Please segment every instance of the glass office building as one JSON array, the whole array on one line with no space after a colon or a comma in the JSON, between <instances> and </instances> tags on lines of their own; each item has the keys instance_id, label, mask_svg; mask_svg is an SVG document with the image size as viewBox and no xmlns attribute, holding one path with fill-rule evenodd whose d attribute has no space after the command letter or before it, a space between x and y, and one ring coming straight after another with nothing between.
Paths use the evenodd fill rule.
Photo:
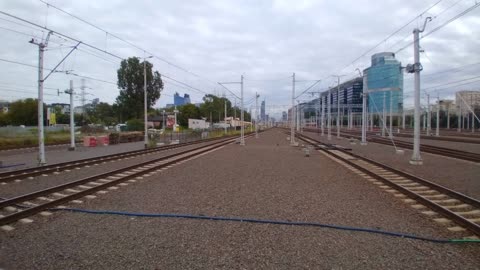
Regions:
<instances>
[{"instance_id":1,"label":"glass office building","mask_svg":"<svg viewBox=\"0 0 480 270\"><path fill-rule=\"evenodd\" d=\"M371 67L364 70L364 74L366 74L367 78L368 91L370 92L368 96L368 107L369 113L377 114L383 112L383 107L384 95L386 100L385 107L387 112L390 112L390 105L392 102L392 109L393 113L398 113L402 112L403 106L403 74L400 62L395 59L395 54L390 52L375 53L371 58Z\"/></svg>"}]
</instances>

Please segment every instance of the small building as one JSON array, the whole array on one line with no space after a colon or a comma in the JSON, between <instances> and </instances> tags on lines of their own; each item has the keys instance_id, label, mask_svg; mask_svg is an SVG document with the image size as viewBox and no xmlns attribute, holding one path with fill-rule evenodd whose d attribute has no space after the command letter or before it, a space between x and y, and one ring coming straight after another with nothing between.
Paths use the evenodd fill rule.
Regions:
<instances>
[{"instance_id":1,"label":"small building","mask_svg":"<svg viewBox=\"0 0 480 270\"><path fill-rule=\"evenodd\" d=\"M188 128L191 129L195 130L198 129L208 129L210 126L208 122L205 121L207 120L201 119L188 119Z\"/></svg>"},{"instance_id":2,"label":"small building","mask_svg":"<svg viewBox=\"0 0 480 270\"><path fill-rule=\"evenodd\" d=\"M70 112L70 104L64 103L53 103L48 107L55 108L59 108L61 113L64 114L69 114Z\"/></svg>"}]
</instances>

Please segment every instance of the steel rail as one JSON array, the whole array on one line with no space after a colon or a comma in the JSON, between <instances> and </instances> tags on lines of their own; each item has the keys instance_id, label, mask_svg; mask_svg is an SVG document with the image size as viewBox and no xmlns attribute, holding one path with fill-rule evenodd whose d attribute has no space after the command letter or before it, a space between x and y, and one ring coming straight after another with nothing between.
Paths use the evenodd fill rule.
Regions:
<instances>
[{"instance_id":1,"label":"steel rail","mask_svg":"<svg viewBox=\"0 0 480 270\"><path fill-rule=\"evenodd\" d=\"M158 152L182 147L192 145L213 141L221 139L222 138L210 138L212 139L201 140L179 144L167 145L162 146L149 149L143 149L107 155L64 162L37 167L28 168L19 170L9 171L0 173L0 182L10 182L19 179L36 176L49 173L62 171L81 166L86 166L100 162L104 162L118 159L128 157Z\"/></svg>"},{"instance_id":2,"label":"steel rail","mask_svg":"<svg viewBox=\"0 0 480 270\"><path fill-rule=\"evenodd\" d=\"M382 176L377 174L362 166L357 164L351 160L345 158L326 149L319 147L318 149L367 174L372 177L401 192L407 196L422 203L429 208L434 210L451 219L458 224L463 226L480 237L480 225L467 219L421 195L407 188L393 182ZM470 197L426 180L397 170L389 166L349 152L337 147L329 146L333 149L349 155L357 159L359 159L394 173L399 174L409 180L426 185L432 189L470 205L476 207L480 207L480 201L474 199ZM304 135L297 134L297 137L302 140L311 144L318 145L318 144L325 145L324 143Z\"/></svg>"},{"instance_id":3,"label":"steel rail","mask_svg":"<svg viewBox=\"0 0 480 270\"><path fill-rule=\"evenodd\" d=\"M113 186L131 179L173 164L186 159L193 157L234 142L234 139L228 138L215 143L163 157L153 160L133 165L128 167L99 174L64 184L38 191L8 199L0 202L0 208L11 206L44 196L50 195L54 193L101 179L120 174L124 172L146 166L161 161L168 161L160 165L156 166L118 178L108 182L98 185L92 187L45 203L10 214L0 218L0 226L6 225L49 209L62 204L85 196L100 190ZM173 160L168 160L173 158Z\"/></svg>"},{"instance_id":4,"label":"steel rail","mask_svg":"<svg viewBox=\"0 0 480 270\"><path fill-rule=\"evenodd\" d=\"M458 159L463 160L479 163L480 161L480 154L464 151L435 146L423 144L421 144L420 149L423 152L445 156ZM389 139L380 137L370 136L366 141L388 145L394 145ZM407 149L412 149L413 145L412 143L403 141L394 140L395 145ZM343 137L361 139L359 135L347 133L343 132ZM304 131L314 132L309 129Z\"/></svg>"}]
</instances>

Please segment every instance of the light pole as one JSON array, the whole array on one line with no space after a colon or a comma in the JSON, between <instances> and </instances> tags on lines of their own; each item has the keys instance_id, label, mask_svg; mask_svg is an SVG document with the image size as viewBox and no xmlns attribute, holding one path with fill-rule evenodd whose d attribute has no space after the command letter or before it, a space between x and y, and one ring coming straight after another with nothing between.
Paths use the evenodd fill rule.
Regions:
<instances>
[{"instance_id":1,"label":"light pole","mask_svg":"<svg viewBox=\"0 0 480 270\"><path fill-rule=\"evenodd\" d=\"M148 108L147 99L147 84L146 65L146 59L151 58L154 56L145 57L144 55L144 79L144 133L145 131L144 138L144 147L147 148L148 148L148 128L147 106Z\"/></svg>"}]
</instances>

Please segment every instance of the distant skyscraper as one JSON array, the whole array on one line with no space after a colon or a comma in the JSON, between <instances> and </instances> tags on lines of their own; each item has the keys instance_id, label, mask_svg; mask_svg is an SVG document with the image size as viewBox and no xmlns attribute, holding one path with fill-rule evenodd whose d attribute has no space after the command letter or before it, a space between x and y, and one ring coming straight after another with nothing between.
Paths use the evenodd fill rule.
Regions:
<instances>
[{"instance_id":1,"label":"distant skyscraper","mask_svg":"<svg viewBox=\"0 0 480 270\"><path fill-rule=\"evenodd\" d=\"M282 113L282 121L287 121L287 113L288 112L284 111Z\"/></svg>"},{"instance_id":2,"label":"distant skyscraper","mask_svg":"<svg viewBox=\"0 0 480 270\"><path fill-rule=\"evenodd\" d=\"M174 106L181 106L186 104L190 104L191 103L190 99L189 94L184 94L184 97L181 97L177 91L174 95Z\"/></svg>"},{"instance_id":3,"label":"distant skyscraper","mask_svg":"<svg viewBox=\"0 0 480 270\"><path fill-rule=\"evenodd\" d=\"M265 109L265 100L261 102L260 118L263 122L264 121L266 120Z\"/></svg>"},{"instance_id":4,"label":"distant skyscraper","mask_svg":"<svg viewBox=\"0 0 480 270\"><path fill-rule=\"evenodd\" d=\"M391 52L383 52L372 55L371 60L371 66L363 71L367 77L368 92L377 89L389 89L396 88L400 90L386 91L382 91L372 92L368 94L368 109L370 113L379 113L383 111L383 100L385 94L386 112L390 111L390 95L392 95L392 111L395 113L401 112L403 108L403 75L400 62L395 59L395 54Z\"/></svg>"}]
</instances>

